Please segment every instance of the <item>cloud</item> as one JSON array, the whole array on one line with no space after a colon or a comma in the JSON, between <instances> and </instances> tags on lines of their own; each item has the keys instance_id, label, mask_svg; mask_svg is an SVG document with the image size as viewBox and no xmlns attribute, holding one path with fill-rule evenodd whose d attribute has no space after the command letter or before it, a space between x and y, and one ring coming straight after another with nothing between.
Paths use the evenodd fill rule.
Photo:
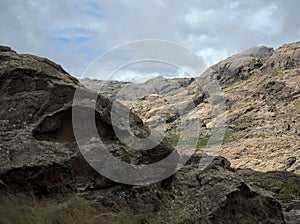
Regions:
<instances>
[{"instance_id":1,"label":"cloud","mask_svg":"<svg viewBox=\"0 0 300 224\"><path fill-rule=\"evenodd\" d=\"M191 8L188 14L184 16L185 21L187 22L189 26L194 27L198 26L201 24L209 23L213 26L212 22L217 22L218 20L218 14L217 10L213 9L202 10L202 9Z\"/></svg>"},{"instance_id":2,"label":"cloud","mask_svg":"<svg viewBox=\"0 0 300 224\"><path fill-rule=\"evenodd\" d=\"M251 47L262 45L277 47L285 43L299 40L300 15L299 13L300 1L294 0L283 1L279 0L268 1L218 0L207 1L201 0L197 1L189 0L184 1L178 0L129 0L111 1L107 0L73 1L69 0L63 1L55 0L51 1L19 0L14 1L2 0L0 4L0 44L9 45L21 53L30 53L47 57L59 63L73 75L80 76L91 62L99 55L117 45L139 39L162 39L176 42L185 46L203 57L204 61L208 64L212 64L230 55Z\"/></svg>"},{"instance_id":3,"label":"cloud","mask_svg":"<svg viewBox=\"0 0 300 224\"><path fill-rule=\"evenodd\" d=\"M203 48L197 52L197 55L201 56L204 60L205 63L209 66L210 66L222 60L226 59L226 56L227 58L229 54L227 49L221 49L207 48Z\"/></svg>"}]
</instances>

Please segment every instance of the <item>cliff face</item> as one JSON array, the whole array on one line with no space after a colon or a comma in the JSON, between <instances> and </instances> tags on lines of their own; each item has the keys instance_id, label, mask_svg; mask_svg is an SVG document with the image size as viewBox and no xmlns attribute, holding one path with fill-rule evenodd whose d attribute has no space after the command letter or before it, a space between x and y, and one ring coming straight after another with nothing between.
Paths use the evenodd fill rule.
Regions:
<instances>
[{"instance_id":1,"label":"cliff face","mask_svg":"<svg viewBox=\"0 0 300 224\"><path fill-rule=\"evenodd\" d=\"M297 188L300 179L296 174L282 175L289 180L289 191L280 190L285 187L284 183L274 183L273 189L267 189L269 182L260 181L266 178L271 181L276 179L278 175L267 175L263 173L254 173L233 169L225 158L219 157L212 159L212 163L203 170L198 169L199 160L203 157L200 153L193 156L183 168L169 178L154 184L143 186L127 186L105 178L90 167L81 154L75 141L72 120L73 99L76 88L81 90L83 102L88 102L97 95L94 111L97 130L107 148L112 154L125 162L133 164L150 164L163 159L172 152L173 148L166 139L151 150L137 151L127 146L116 137L115 130L123 130L122 123L112 124L111 117L112 102L107 98L81 86L77 80L71 76L58 65L46 59L30 55L20 55L7 47L0 47L0 119L1 124L0 139L0 195L21 193L33 195L39 198L65 197L70 194L76 194L90 204L105 206L112 215L125 208L136 214L153 214L158 222L169 223L285 223L282 206L273 196L279 199L288 194L294 195L289 203L299 200ZM195 80L177 79L175 86L168 85L168 80L163 80L164 87L156 89L156 95L148 95L136 102L135 111L143 115L144 109L138 110L139 102L147 103L151 108L150 100L160 106L165 105L160 94L172 92L173 99L178 101L181 97L175 94L181 88L188 88L195 101L197 113L193 115L194 111L187 112L186 116L203 115L203 129L208 137L211 120L208 114L207 95L200 89L195 89ZM142 138L149 136L149 129L136 114L130 113L130 126L135 135ZM176 134L177 114L171 114L165 117L172 128L168 133ZM87 148L95 144L95 136L89 136ZM128 111L123 105L118 104L118 111ZM295 220L298 218L287 213L287 219ZM270 91L263 83L259 90ZM228 92L234 94L236 90L233 85ZM81 109L92 109L83 103ZM172 105L168 105L167 110L172 112ZM296 93L291 90L286 97ZM124 103L128 103L128 98L124 97ZM286 210L298 211L294 205L293 209ZM234 84L239 82L234 78ZM140 223L146 223L144 218ZM250 77L261 76L254 74ZM265 97L269 97L267 91Z\"/></svg>"}]
</instances>

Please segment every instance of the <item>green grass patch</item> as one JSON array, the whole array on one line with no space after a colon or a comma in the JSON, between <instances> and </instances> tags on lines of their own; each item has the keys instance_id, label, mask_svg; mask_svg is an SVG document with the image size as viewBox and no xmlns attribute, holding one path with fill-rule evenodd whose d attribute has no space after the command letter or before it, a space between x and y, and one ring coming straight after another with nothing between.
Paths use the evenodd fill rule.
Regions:
<instances>
[{"instance_id":1,"label":"green grass patch","mask_svg":"<svg viewBox=\"0 0 300 224\"><path fill-rule=\"evenodd\" d=\"M127 151L124 151L122 154L121 159L123 162L130 163L131 162L130 155Z\"/></svg>"},{"instance_id":2,"label":"green grass patch","mask_svg":"<svg viewBox=\"0 0 300 224\"><path fill-rule=\"evenodd\" d=\"M281 152L277 154L277 157L280 157L285 156L285 153Z\"/></svg>"},{"instance_id":3,"label":"green grass patch","mask_svg":"<svg viewBox=\"0 0 300 224\"><path fill-rule=\"evenodd\" d=\"M197 144L197 149L202 149L206 147L209 140L209 138L199 138Z\"/></svg>"},{"instance_id":4,"label":"green grass patch","mask_svg":"<svg viewBox=\"0 0 300 224\"><path fill-rule=\"evenodd\" d=\"M231 131L227 131L224 133L224 137L223 141L224 143L228 143L234 141L235 139L234 138L234 134L237 132Z\"/></svg>"},{"instance_id":5,"label":"green grass patch","mask_svg":"<svg viewBox=\"0 0 300 224\"><path fill-rule=\"evenodd\" d=\"M275 154L277 155L272 155L266 158L269 160L272 160L279 157L285 156L285 153L281 152L279 153Z\"/></svg>"}]
</instances>

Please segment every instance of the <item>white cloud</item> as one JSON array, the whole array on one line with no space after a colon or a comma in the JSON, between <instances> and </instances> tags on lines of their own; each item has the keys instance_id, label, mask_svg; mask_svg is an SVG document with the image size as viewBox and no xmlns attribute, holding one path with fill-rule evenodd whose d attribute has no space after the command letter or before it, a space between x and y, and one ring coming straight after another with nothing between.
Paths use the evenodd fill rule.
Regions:
<instances>
[{"instance_id":1,"label":"white cloud","mask_svg":"<svg viewBox=\"0 0 300 224\"><path fill-rule=\"evenodd\" d=\"M207 22L211 21L210 22L214 21L217 16L216 11L213 9L204 10L204 11L200 9L191 8L188 14L184 16L185 21L191 26L193 27L199 25L200 23Z\"/></svg>"},{"instance_id":2,"label":"white cloud","mask_svg":"<svg viewBox=\"0 0 300 224\"><path fill-rule=\"evenodd\" d=\"M166 7L166 5L164 1L162 0L153 0L155 3L162 7Z\"/></svg>"},{"instance_id":3,"label":"white cloud","mask_svg":"<svg viewBox=\"0 0 300 224\"><path fill-rule=\"evenodd\" d=\"M193 49L203 48L203 49L207 47L206 44L209 43L216 43L218 41L217 37L210 36L205 34L191 34L185 39L184 44L185 45L190 48Z\"/></svg>"},{"instance_id":4,"label":"white cloud","mask_svg":"<svg viewBox=\"0 0 300 224\"><path fill-rule=\"evenodd\" d=\"M141 83L145 82L150 79L153 78L160 76L162 76L163 75L157 72L149 73L141 73L140 71L132 70L123 70L114 74L112 77L113 80L125 81L129 81L135 83Z\"/></svg>"},{"instance_id":5,"label":"white cloud","mask_svg":"<svg viewBox=\"0 0 300 224\"><path fill-rule=\"evenodd\" d=\"M209 66L213 65L213 64L217 63L222 60L226 59L226 56L227 58L229 54L227 50L225 49L219 49L209 48L205 48L198 51L197 54L202 57L205 63Z\"/></svg>"},{"instance_id":6,"label":"white cloud","mask_svg":"<svg viewBox=\"0 0 300 224\"><path fill-rule=\"evenodd\" d=\"M237 1L235 2L231 2L230 4L230 8L233 9L238 8L236 7L240 6L241 2Z\"/></svg>"},{"instance_id":7,"label":"white cloud","mask_svg":"<svg viewBox=\"0 0 300 224\"><path fill-rule=\"evenodd\" d=\"M189 25L194 26L198 24L200 22L201 18L201 14L195 9L191 9L190 13L185 16L184 18L187 22Z\"/></svg>"},{"instance_id":8,"label":"white cloud","mask_svg":"<svg viewBox=\"0 0 300 224\"><path fill-rule=\"evenodd\" d=\"M253 14L249 15L248 21L250 29L263 33L267 35L272 35L277 34L281 31L282 19L283 18L278 11L278 6L274 4L270 4L270 5L260 9Z\"/></svg>"}]
</instances>

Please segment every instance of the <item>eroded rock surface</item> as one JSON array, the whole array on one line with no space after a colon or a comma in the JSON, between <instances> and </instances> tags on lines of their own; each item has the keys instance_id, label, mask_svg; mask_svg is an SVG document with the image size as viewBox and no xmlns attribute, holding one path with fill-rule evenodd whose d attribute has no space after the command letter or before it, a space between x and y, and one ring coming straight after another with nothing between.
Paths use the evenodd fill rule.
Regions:
<instances>
[{"instance_id":1,"label":"eroded rock surface","mask_svg":"<svg viewBox=\"0 0 300 224\"><path fill-rule=\"evenodd\" d=\"M226 85L234 83L234 82L246 79L251 76L251 72L255 69L262 67L266 60L270 58L275 50L264 46L259 47L251 48L240 53L232 56L210 67L203 75L211 75L219 81L221 85L227 84Z\"/></svg>"}]
</instances>

